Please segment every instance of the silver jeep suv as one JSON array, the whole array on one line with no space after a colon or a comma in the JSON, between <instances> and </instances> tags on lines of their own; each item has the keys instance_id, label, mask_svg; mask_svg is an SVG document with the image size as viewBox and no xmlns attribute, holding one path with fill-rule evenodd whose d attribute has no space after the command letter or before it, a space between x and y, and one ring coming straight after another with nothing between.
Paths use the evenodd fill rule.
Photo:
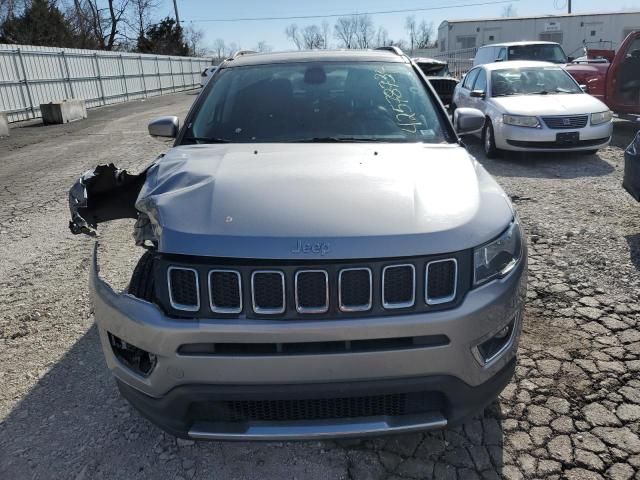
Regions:
<instances>
[{"instance_id":1,"label":"silver jeep suv","mask_svg":"<svg viewBox=\"0 0 640 480\"><path fill-rule=\"evenodd\" d=\"M147 248L134 271L127 292L116 292L100 276L95 254L90 283L95 315L106 360L122 393L142 414L173 435L198 439L297 439L356 436L440 428L460 422L492 402L513 376L525 292L526 250L516 212L502 189L461 144L457 135L482 129L483 115L471 109L457 109L453 127L432 88L417 66L397 49L377 51L325 51L238 55L223 62L195 102L180 129L176 117L161 117L148 126L152 136L176 137L174 147L137 176L107 164L83 174L70 191L71 231L92 234L99 223L118 218L134 218L136 243Z\"/></svg>"}]
</instances>

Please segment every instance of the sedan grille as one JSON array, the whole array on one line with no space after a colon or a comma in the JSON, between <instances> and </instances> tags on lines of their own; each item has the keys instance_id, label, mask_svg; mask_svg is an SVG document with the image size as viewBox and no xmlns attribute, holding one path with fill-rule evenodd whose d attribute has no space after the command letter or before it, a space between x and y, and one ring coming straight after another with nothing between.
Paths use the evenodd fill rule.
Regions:
<instances>
[{"instance_id":1,"label":"sedan grille","mask_svg":"<svg viewBox=\"0 0 640 480\"><path fill-rule=\"evenodd\" d=\"M588 115L577 115L575 116L554 116L542 117L543 120L547 127L551 129L576 129L583 128L587 125L588 119Z\"/></svg>"},{"instance_id":2,"label":"sedan grille","mask_svg":"<svg viewBox=\"0 0 640 480\"><path fill-rule=\"evenodd\" d=\"M454 307L459 303L471 283L471 251L464 251L442 258L406 258L395 262L383 259L354 263L322 261L317 263L303 262L301 266L291 262L262 262L262 265L253 265L251 260L235 260L223 259L219 265L208 265L202 262L190 265L175 265L175 256L160 259L158 274L165 272L165 280L155 282L160 288L155 294L161 305L178 316L184 316L184 312L198 312L196 316L205 318L214 316L256 318L274 317L280 319L303 318L329 318L390 315L400 309L407 314ZM203 283L207 286L201 292L199 285ZM200 295L207 297L201 302Z\"/></svg>"}]
</instances>

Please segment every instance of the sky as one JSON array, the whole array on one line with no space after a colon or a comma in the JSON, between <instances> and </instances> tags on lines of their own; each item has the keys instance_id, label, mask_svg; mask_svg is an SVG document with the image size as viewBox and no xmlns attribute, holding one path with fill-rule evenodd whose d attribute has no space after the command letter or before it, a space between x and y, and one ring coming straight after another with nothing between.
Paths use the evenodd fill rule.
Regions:
<instances>
[{"instance_id":1,"label":"sky","mask_svg":"<svg viewBox=\"0 0 640 480\"><path fill-rule=\"evenodd\" d=\"M323 19L267 20L228 22L208 22L204 20L256 17L271 17L342 14L347 15L354 13L449 6L486 2L496 2L497 0L383 0L323 0L316 2L300 0L237 0L233 1L211 0L177 0L180 18L184 26L192 25L205 33L204 46L212 47L216 38L222 38L227 44L234 42L241 48L248 49L255 48L259 41L264 41L275 50L291 50L295 46L285 37L285 28L293 22L300 27L315 23L320 24ZM567 0L513 0L506 3L494 3L489 5L461 7L410 13L371 14L375 27L383 26L392 39L406 38L405 20L408 15L414 15L418 21L433 22L435 30L443 20L494 17L500 17L506 5L512 4L517 16L567 13ZM605 3L600 0L573 0L573 13L585 13L597 11L617 11L639 7L637 0L610 0ZM156 17L173 16L173 0L161 0ZM326 18L332 27L336 18ZM331 47L337 47L337 41L333 38Z\"/></svg>"}]
</instances>

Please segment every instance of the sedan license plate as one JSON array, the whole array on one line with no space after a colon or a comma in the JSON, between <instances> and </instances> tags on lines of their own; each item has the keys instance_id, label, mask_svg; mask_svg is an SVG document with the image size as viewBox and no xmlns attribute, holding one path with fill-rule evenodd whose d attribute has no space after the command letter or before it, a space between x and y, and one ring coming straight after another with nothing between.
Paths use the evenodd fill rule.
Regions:
<instances>
[{"instance_id":1,"label":"sedan license plate","mask_svg":"<svg viewBox=\"0 0 640 480\"><path fill-rule=\"evenodd\" d=\"M579 143L579 132L564 132L556 134L556 143L564 145L573 145Z\"/></svg>"}]
</instances>

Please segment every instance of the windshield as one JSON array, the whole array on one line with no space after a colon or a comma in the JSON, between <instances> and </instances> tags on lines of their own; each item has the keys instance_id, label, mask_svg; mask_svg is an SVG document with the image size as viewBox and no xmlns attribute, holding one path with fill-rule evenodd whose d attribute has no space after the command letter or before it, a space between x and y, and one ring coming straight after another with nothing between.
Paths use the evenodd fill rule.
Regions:
<instances>
[{"instance_id":1,"label":"windshield","mask_svg":"<svg viewBox=\"0 0 640 480\"><path fill-rule=\"evenodd\" d=\"M446 141L442 123L433 101L411 66L399 63L331 62L260 65L222 69L208 89L185 134L183 143L262 142L291 142L376 141L441 143Z\"/></svg>"},{"instance_id":2,"label":"windshield","mask_svg":"<svg viewBox=\"0 0 640 480\"><path fill-rule=\"evenodd\" d=\"M556 44L534 44L530 45L522 45L510 46L509 49L508 56L509 60L529 60L544 61L563 64L567 63L567 58L564 52L560 46Z\"/></svg>"},{"instance_id":3,"label":"windshield","mask_svg":"<svg viewBox=\"0 0 640 480\"><path fill-rule=\"evenodd\" d=\"M516 68L495 70L491 72L491 91L493 97L512 95L541 94L568 94L583 93L582 91L569 74L563 68L550 66L552 67L540 67Z\"/></svg>"}]
</instances>

